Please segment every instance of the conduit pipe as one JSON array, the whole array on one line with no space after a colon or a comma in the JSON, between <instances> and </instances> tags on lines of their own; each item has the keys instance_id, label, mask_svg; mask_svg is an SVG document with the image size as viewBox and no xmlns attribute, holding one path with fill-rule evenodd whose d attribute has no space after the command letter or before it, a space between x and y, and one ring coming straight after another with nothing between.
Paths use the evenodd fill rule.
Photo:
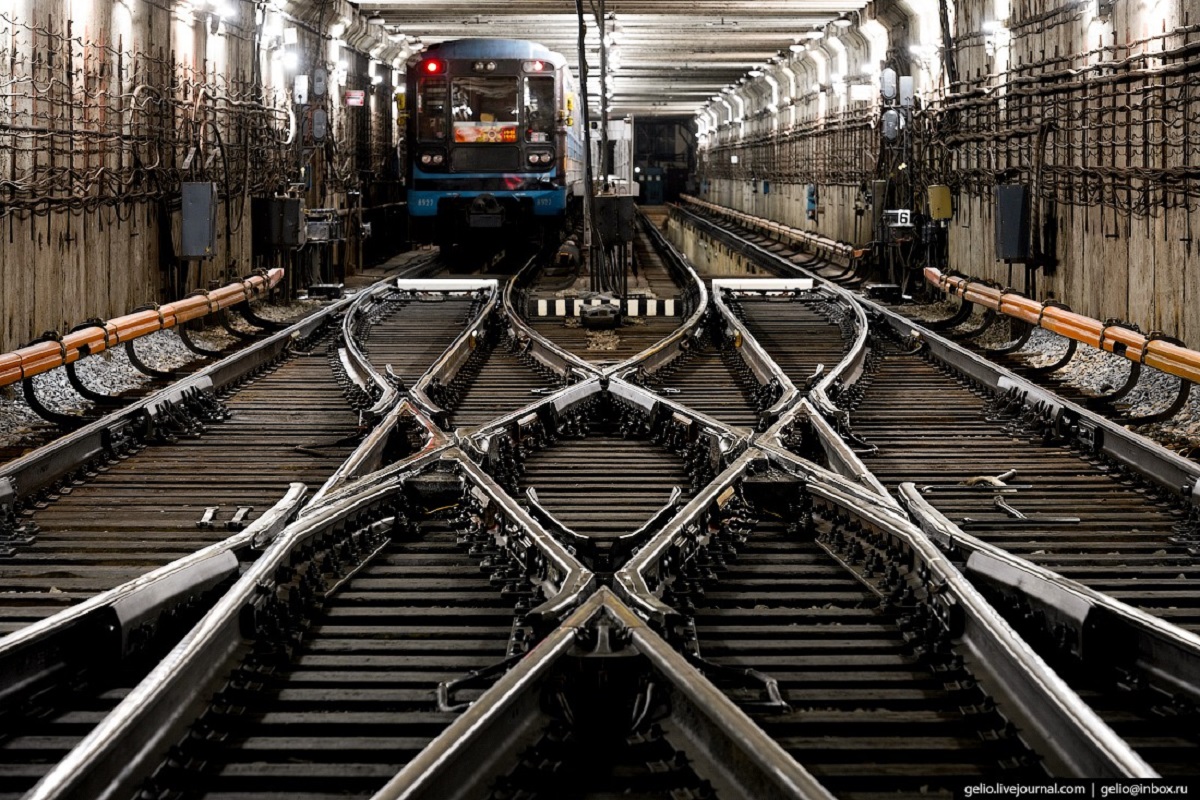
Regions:
<instances>
[{"instance_id":1,"label":"conduit pipe","mask_svg":"<svg viewBox=\"0 0 1200 800\"><path fill-rule=\"evenodd\" d=\"M924 269L925 280L946 293L960 297L963 301L979 305L1076 341L1154 368L1192 382L1200 382L1200 352L1186 348L1178 341L1157 333L1144 334L1113 322L1104 322L1075 313L1064 307L1039 302L1011 292L1007 292L967 278L947 275L932 266Z\"/></svg>"},{"instance_id":2,"label":"conduit pipe","mask_svg":"<svg viewBox=\"0 0 1200 800\"><path fill-rule=\"evenodd\" d=\"M181 324L258 297L278 285L284 274L284 269L276 268L207 292L199 291L179 301L131 313L105 322L81 326L60 339L41 341L0 356L0 386L5 386L74 362L131 340Z\"/></svg>"}]
</instances>

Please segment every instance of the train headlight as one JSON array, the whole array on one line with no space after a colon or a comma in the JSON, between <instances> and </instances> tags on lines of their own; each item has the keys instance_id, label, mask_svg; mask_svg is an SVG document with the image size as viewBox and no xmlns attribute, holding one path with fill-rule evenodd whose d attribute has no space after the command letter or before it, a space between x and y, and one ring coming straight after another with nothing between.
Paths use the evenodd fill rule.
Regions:
<instances>
[{"instance_id":1,"label":"train headlight","mask_svg":"<svg viewBox=\"0 0 1200 800\"><path fill-rule=\"evenodd\" d=\"M433 156L429 153L425 153L420 156L421 163L427 165L431 164L433 160Z\"/></svg>"},{"instance_id":2,"label":"train headlight","mask_svg":"<svg viewBox=\"0 0 1200 800\"><path fill-rule=\"evenodd\" d=\"M528 162L531 164L536 164L539 162L539 158L538 154L534 153L530 153L528 156Z\"/></svg>"},{"instance_id":3,"label":"train headlight","mask_svg":"<svg viewBox=\"0 0 1200 800\"><path fill-rule=\"evenodd\" d=\"M544 71L546 66L543 61L528 61L523 63L522 67L525 72L540 72Z\"/></svg>"},{"instance_id":4,"label":"train headlight","mask_svg":"<svg viewBox=\"0 0 1200 800\"><path fill-rule=\"evenodd\" d=\"M432 164L439 165L444 163L445 157L441 154L434 154L432 157Z\"/></svg>"},{"instance_id":5,"label":"train headlight","mask_svg":"<svg viewBox=\"0 0 1200 800\"><path fill-rule=\"evenodd\" d=\"M497 67L497 63L493 61L489 61L486 65L486 71L491 72L495 71Z\"/></svg>"},{"instance_id":6,"label":"train headlight","mask_svg":"<svg viewBox=\"0 0 1200 800\"><path fill-rule=\"evenodd\" d=\"M539 158L540 162L543 164L549 164L552 159L552 155L549 153L542 153Z\"/></svg>"}]
</instances>

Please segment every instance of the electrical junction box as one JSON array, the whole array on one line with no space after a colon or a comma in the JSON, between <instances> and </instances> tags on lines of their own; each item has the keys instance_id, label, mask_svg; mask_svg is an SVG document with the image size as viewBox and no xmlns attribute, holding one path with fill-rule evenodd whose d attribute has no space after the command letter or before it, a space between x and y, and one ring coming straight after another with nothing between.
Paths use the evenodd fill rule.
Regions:
<instances>
[{"instance_id":1,"label":"electrical junction box","mask_svg":"<svg viewBox=\"0 0 1200 800\"><path fill-rule=\"evenodd\" d=\"M252 233L256 250L263 252L272 248L297 248L305 244L307 237L307 220L300 198L278 197L252 198Z\"/></svg>"},{"instance_id":2,"label":"electrical junction box","mask_svg":"<svg viewBox=\"0 0 1200 800\"><path fill-rule=\"evenodd\" d=\"M215 250L217 203L217 193L216 184L211 182L183 182L182 187L181 224L181 245L179 257L183 259L203 259L213 257Z\"/></svg>"},{"instance_id":3,"label":"electrical junction box","mask_svg":"<svg viewBox=\"0 0 1200 800\"><path fill-rule=\"evenodd\" d=\"M295 77L293 93L293 99L296 104L303 105L308 104L308 93L309 79L307 75L302 74Z\"/></svg>"},{"instance_id":4,"label":"electrical junction box","mask_svg":"<svg viewBox=\"0 0 1200 800\"><path fill-rule=\"evenodd\" d=\"M995 245L997 259L1009 261L1026 261L1029 257L1029 201L1028 186L1016 184L1014 185L997 185L996 190Z\"/></svg>"},{"instance_id":5,"label":"electrical junction box","mask_svg":"<svg viewBox=\"0 0 1200 800\"><path fill-rule=\"evenodd\" d=\"M595 229L606 245L632 242L635 237L635 229L636 209L633 196L625 195L603 195L595 197L596 218Z\"/></svg>"},{"instance_id":6,"label":"electrical junction box","mask_svg":"<svg viewBox=\"0 0 1200 800\"><path fill-rule=\"evenodd\" d=\"M950 220L953 215L953 211L950 187L943 185L930 185L928 189L928 193L930 217L934 220Z\"/></svg>"},{"instance_id":7,"label":"electrical junction box","mask_svg":"<svg viewBox=\"0 0 1200 800\"><path fill-rule=\"evenodd\" d=\"M283 247L296 248L303 246L306 242L307 222L302 200L298 198L279 198L280 207L278 245Z\"/></svg>"}]
</instances>

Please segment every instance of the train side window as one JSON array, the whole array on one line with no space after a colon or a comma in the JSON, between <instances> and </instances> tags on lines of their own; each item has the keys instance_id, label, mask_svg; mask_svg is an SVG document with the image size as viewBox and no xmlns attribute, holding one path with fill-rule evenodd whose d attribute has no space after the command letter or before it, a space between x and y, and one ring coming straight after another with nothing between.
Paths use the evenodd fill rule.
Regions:
<instances>
[{"instance_id":1,"label":"train side window","mask_svg":"<svg viewBox=\"0 0 1200 800\"><path fill-rule=\"evenodd\" d=\"M538 77L526 77L524 81L523 101L525 130L525 139L529 142L551 142L555 123L554 90L554 79L551 75Z\"/></svg>"},{"instance_id":2,"label":"train side window","mask_svg":"<svg viewBox=\"0 0 1200 800\"><path fill-rule=\"evenodd\" d=\"M448 81L445 76L422 77L418 83L417 104L418 138L424 141L443 141L446 137L447 119Z\"/></svg>"}]
</instances>

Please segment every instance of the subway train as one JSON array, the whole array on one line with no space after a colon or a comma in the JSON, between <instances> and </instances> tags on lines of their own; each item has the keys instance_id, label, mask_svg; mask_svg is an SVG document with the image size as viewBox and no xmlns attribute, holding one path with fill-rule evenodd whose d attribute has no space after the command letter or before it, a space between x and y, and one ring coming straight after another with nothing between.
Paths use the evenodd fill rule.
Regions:
<instances>
[{"instance_id":1,"label":"subway train","mask_svg":"<svg viewBox=\"0 0 1200 800\"><path fill-rule=\"evenodd\" d=\"M408 62L406 82L406 120L408 208L412 239L446 245L528 238L549 246L577 211L585 178L580 102L565 57L528 40L464 39L434 45Z\"/></svg>"}]
</instances>

